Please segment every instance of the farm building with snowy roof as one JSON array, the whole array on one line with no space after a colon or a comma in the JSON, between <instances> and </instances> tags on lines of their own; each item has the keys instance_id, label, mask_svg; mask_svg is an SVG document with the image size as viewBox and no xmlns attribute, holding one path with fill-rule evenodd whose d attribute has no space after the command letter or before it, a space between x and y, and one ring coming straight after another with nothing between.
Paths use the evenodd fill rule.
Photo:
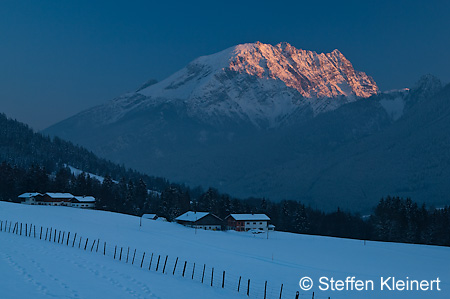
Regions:
<instances>
[{"instance_id":1,"label":"farm building with snowy roof","mask_svg":"<svg viewBox=\"0 0 450 299\"><path fill-rule=\"evenodd\" d=\"M189 211L175 218L175 221L180 224L190 227L207 230L221 230L223 222L224 221L215 215L208 212L199 212Z\"/></svg>"},{"instance_id":2,"label":"farm building with snowy roof","mask_svg":"<svg viewBox=\"0 0 450 299\"><path fill-rule=\"evenodd\" d=\"M49 192L44 194L38 193L24 193L18 196L18 198L23 204L34 205L65 206L83 208L94 208L96 201L94 197L90 196L75 196L70 193L53 193Z\"/></svg>"},{"instance_id":3,"label":"farm building with snowy roof","mask_svg":"<svg viewBox=\"0 0 450 299\"><path fill-rule=\"evenodd\" d=\"M270 219L267 215L263 214L231 214L225 218L227 225L227 229L232 230L240 231L259 230L265 231L269 230L269 223ZM270 229L274 228L273 224Z\"/></svg>"}]
</instances>

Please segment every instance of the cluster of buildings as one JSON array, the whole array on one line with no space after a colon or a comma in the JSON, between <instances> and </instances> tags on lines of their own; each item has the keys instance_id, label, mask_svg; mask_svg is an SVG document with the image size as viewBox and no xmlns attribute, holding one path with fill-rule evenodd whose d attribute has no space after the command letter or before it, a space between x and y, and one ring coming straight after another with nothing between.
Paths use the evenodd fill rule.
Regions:
<instances>
[{"instance_id":1,"label":"cluster of buildings","mask_svg":"<svg viewBox=\"0 0 450 299\"><path fill-rule=\"evenodd\" d=\"M264 214L230 214L223 220L210 212L199 212L189 211L174 219L178 223L190 227L207 230L220 230L224 228L228 230L243 231L250 231L255 233L271 231L275 229L274 225L269 224L270 218Z\"/></svg>"},{"instance_id":2,"label":"cluster of buildings","mask_svg":"<svg viewBox=\"0 0 450 299\"><path fill-rule=\"evenodd\" d=\"M264 214L229 214L224 220L211 213L207 212L188 211L174 219L178 223L193 228L207 230L223 230L221 229L240 231L249 231L255 233L271 231L275 229L274 225L269 224L270 218ZM24 193L18 196L19 199L23 204L34 205L64 206L80 208L95 208L96 199L91 196L75 196L69 193L49 193ZM166 219L155 214L144 214L141 218L155 220L166 221Z\"/></svg>"},{"instance_id":3,"label":"cluster of buildings","mask_svg":"<svg viewBox=\"0 0 450 299\"><path fill-rule=\"evenodd\" d=\"M60 206L64 206L82 208L94 208L96 201L94 197L90 196L75 196L69 193L48 193L40 194L42 193L24 193L18 196L19 200L24 204L33 205L41 205Z\"/></svg>"}]
</instances>

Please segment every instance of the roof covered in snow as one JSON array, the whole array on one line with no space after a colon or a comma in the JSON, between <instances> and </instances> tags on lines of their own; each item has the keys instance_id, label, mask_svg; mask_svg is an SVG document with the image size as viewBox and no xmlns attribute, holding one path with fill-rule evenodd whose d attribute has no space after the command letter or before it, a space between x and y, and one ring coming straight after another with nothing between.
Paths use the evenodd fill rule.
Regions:
<instances>
[{"instance_id":1,"label":"roof covered in snow","mask_svg":"<svg viewBox=\"0 0 450 299\"><path fill-rule=\"evenodd\" d=\"M96 201L94 197L90 196L74 196L74 198L80 202L94 202Z\"/></svg>"},{"instance_id":2,"label":"roof covered in snow","mask_svg":"<svg viewBox=\"0 0 450 299\"><path fill-rule=\"evenodd\" d=\"M24 193L18 196L18 198L29 198L42 195L43 194L38 193L34 192L36 193Z\"/></svg>"},{"instance_id":3,"label":"roof covered in snow","mask_svg":"<svg viewBox=\"0 0 450 299\"><path fill-rule=\"evenodd\" d=\"M143 213L142 218L149 219L154 219L158 218L157 214L144 214Z\"/></svg>"},{"instance_id":4,"label":"roof covered in snow","mask_svg":"<svg viewBox=\"0 0 450 299\"><path fill-rule=\"evenodd\" d=\"M189 211L175 218L176 221L183 221L194 222L210 214L209 212L199 212Z\"/></svg>"},{"instance_id":5,"label":"roof covered in snow","mask_svg":"<svg viewBox=\"0 0 450 299\"><path fill-rule=\"evenodd\" d=\"M45 195L47 195L52 198L56 198L61 199L61 198L68 199L74 198L75 196L69 193L45 193Z\"/></svg>"},{"instance_id":6,"label":"roof covered in snow","mask_svg":"<svg viewBox=\"0 0 450 299\"><path fill-rule=\"evenodd\" d=\"M231 214L225 218L231 217L238 221L248 221L246 220L253 221L270 221L270 219L267 215L263 214Z\"/></svg>"}]
</instances>

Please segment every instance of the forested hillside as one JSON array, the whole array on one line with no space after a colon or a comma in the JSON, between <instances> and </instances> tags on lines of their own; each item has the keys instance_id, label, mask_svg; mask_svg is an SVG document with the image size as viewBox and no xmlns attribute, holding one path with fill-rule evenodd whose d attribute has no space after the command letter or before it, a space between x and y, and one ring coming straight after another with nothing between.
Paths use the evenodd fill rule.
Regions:
<instances>
[{"instance_id":1,"label":"forested hillside","mask_svg":"<svg viewBox=\"0 0 450 299\"><path fill-rule=\"evenodd\" d=\"M75 195L91 195L97 198L97 209L119 212L138 216L147 213L155 213L166 218L170 221L187 210L209 211L223 219L231 213L266 213L278 230L299 233L361 239L444 245L450 246L450 209L446 207L438 209L420 206L409 199L391 198L382 199L371 215L366 217L337 209L335 212L326 213L305 205L301 201L287 200L276 202L263 198L238 199L212 188L204 191L200 188L190 188L183 185L170 183L167 179L153 177L130 170L99 158L87 150L57 138L51 139L33 131L27 126L0 114L0 200L18 202L18 195L25 192L69 192ZM75 176L67 164L86 171ZM90 176L87 172L102 176L102 181Z\"/></svg>"},{"instance_id":2,"label":"forested hillside","mask_svg":"<svg viewBox=\"0 0 450 299\"><path fill-rule=\"evenodd\" d=\"M102 176L111 176L113 180L118 180L123 177L131 179L140 179L144 180L148 187L153 190L162 190L170 184L166 179L148 176L100 158L86 149L63 140L57 137L51 138L35 132L25 124L19 122L8 118L5 114L0 114L0 161L8 162L10 165L27 168L33 165L38 165L45 168L49 172L54 172L65 165L69 165L90 173Z\"/></svg>"}]
</instances>

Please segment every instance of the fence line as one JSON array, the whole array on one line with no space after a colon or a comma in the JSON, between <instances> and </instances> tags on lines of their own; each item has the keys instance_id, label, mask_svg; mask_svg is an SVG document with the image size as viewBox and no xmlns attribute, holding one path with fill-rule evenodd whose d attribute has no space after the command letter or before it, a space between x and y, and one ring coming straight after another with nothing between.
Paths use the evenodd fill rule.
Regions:
<instances>
[{"instance_id":1,"label":"fence line","mask_svg":"<svg viewBox=\"0 0 450 299\"><path fill-rule=\"evenodd\" d=\"M129 263L130 258L132 266L137 258L137 267L143 268L163 274L181 277L214 287L230 290L248 298L271 299L332 299L329 297L321 297L314 294L301 293L297 290L287 289L283 284L276 286L267 281L262 282L256 281L224 271L217 271L214 267L203 264L203 268L200 264L186 260L179 260L179 257L173 258L160 253L146 251L141 251L135 248L131 259L130 246L119 248L117 244L110 245L103 241L103 249L99 252L104 256L108 256L120 262ZM98 253L100 239L94 239L90 242L87 236L82 247L83 237L75 233L68 232L42 226L37 227L33 224L14 222L11 232L12 221L4 220L0 220L0 232L4 232L11 233L25 237L32 238L64 245L74 247L78 240L78 248L84 251L88 251ZM123 251L126 247L126 259ZM37 228L38 234L35 233ZM158 255L157 262L155 260ZM143 266L148 264L148 267Z\"/></svg>"}]
</instances>

